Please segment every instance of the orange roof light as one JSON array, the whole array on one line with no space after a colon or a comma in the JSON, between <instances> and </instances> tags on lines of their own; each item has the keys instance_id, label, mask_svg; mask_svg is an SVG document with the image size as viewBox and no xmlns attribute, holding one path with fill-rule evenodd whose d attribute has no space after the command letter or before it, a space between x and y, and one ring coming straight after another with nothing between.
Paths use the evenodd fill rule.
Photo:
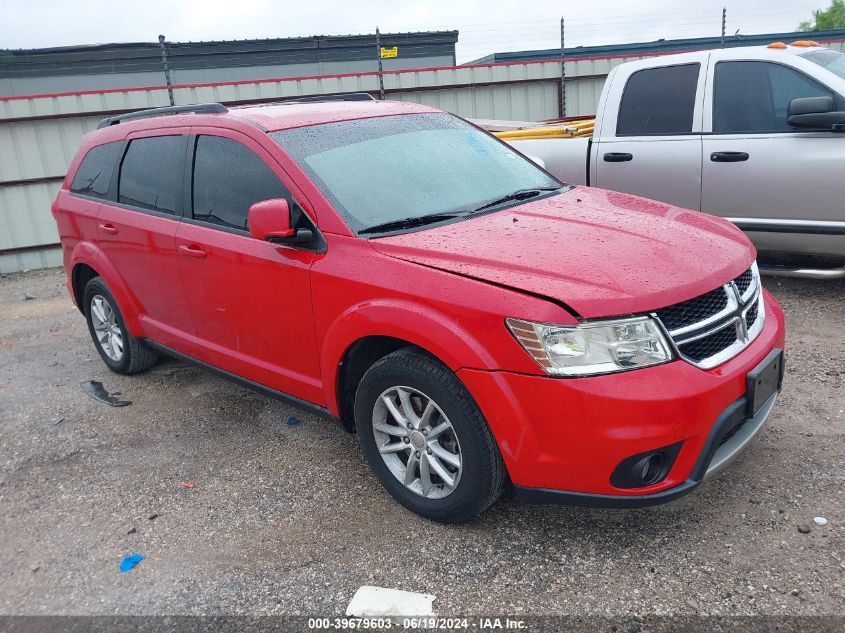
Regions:
<instances>
[{"instance_id":1,"label":"orange roof light","mask_svg":"<svg viewBox=\"0 0 845 633\"><path fill-rule=\"evenodd\" d=\"M798 40L800 41L795 41L791 43L792 46L803 47L808 47L819 46L818 42L810 40Z\"/></svg>"},{"instance_id":2,"label":"orange roof light","mask_svg":"<svg viewBox=\"0 0 845 633\"><path fill-rule=\"evenodd\" d=\"M780 42L773 42L768 45L767 48L774 49L786 49L787 47L786 43Z\"/></svg>"}]
</instances>

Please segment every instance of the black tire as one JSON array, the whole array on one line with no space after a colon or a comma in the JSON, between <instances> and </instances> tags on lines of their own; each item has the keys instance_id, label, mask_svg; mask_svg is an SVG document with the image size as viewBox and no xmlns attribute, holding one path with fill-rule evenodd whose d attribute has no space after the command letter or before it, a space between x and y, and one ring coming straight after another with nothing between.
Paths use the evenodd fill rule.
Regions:
<instances>
[{"instance_id":1,"label":"black tire","mask_svg":"<svg viewBox=\"0 0 845 633\"><path fill-rule=\"evenodd\" d=\"M358 436L366 460L382 484L394 498L406 508L424 517L443 523L460 523L470 520L485 511L501 494L506 478L506 470L496 443L483 415L467 390L455 375L444 365L412 348L403 348L379 360L366 371L358 387L355 400L355 419ZM449 495L438 499L427 498L411 490L398 480L381 456L373 430L373 418L376 402L385 391L398 386L409 387L424 394L434 401L450 421L459 445L462 463L460 477Z\"/></svg>"},{"instance_id":2,"label":"black tire","mask_svg":"<svg viewBox=\"0 0 845 633\"><path fill-rule=\"evenodd\" d=\"M129 332L117 303L109 289L101 277L93 277L85 287L83 299L83 308L89 331L94 345L103 361L114 373L125 374L134 374L145 370L154 365L157 359L157 354L145 346ZM97 296L102 297L114 312L116 323L120 330L123 342L123 355L116 361L107 355L95 332L92 316L92 300Z\"/></svg>"}]
</instances>

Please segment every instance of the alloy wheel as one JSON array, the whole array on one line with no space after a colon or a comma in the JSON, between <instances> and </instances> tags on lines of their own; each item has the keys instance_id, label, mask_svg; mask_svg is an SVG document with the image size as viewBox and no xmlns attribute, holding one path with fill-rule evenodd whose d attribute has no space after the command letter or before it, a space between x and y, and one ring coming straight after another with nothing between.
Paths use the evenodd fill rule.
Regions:
<instances>
[{"instance_id":1,"label":"alloy wheel","mask_svg":"<svg viewBox=\"0 0 845 633\"><path fill-rule=\"evenodd\" d=\"M116 313L107 299L101 295L97 294L92 297L90 305L90 313L93 327L99 345L108 358L118 363L124 356L124 343L122 331L116 320Z\"/></svg>"},{"instance_id":2,"label":"alloy wheel","mask_svg":"<svg viewBox=\"0 0 845 633\"><path fill-rule=\"evenodd\" d=\"M373 411L372 426L379 453L393 475L408 489L425 498L438 499L446 497L454 491L460 480L462 469L462 458L460 446L454 428L446 415L433 399L418 390L403 386L396 386L385 390L376 401Z\"/></svg>"}]
</instances>

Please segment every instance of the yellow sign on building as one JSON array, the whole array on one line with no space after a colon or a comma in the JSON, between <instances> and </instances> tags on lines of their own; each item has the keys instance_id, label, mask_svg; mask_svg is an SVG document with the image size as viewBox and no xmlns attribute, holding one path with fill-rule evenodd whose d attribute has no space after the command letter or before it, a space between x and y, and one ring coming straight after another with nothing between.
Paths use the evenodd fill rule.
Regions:
<instances>
[{"instance_id":1,"label":"yellow sign on building","mask_svg":"<svg viewBox=\"0 0 845 633\"><path fill-rule=\"evenodd\" d=\"M394 58L398 57L398 45L391 48L383 47L380 48L380 56L382 59L389 58Z\"/></svg>"}]
</instances>

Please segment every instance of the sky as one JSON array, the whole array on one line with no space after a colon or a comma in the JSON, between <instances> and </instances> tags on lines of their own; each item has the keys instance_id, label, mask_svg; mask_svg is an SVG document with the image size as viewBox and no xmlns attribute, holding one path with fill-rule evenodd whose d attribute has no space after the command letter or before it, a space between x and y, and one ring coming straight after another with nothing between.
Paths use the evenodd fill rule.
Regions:
<instances>
[{"instance_id":1,"label":"sky","mask_svg":"<svg viewBox=\"0 0 845 633\"><path fill-rule=\"evenodd\" d=\"M119 42L157 41L158 34L165 34L168 41L223 40L321 35L373 33L377 25L383 33L459 29L457 52L458 64L495 52L559 47L561 16L566 20L566 47L720 35L722 6L727 7L727 33L751 34L794 30L801 21L810 18L813 9L826 7L831 0L698 0L694 2L671 0L599 0L575 2L571 0L447 0L401 0L393 3L382 0L142 0L0 0L0 48L29 48Z\"/></svg>"}]
</instances>

